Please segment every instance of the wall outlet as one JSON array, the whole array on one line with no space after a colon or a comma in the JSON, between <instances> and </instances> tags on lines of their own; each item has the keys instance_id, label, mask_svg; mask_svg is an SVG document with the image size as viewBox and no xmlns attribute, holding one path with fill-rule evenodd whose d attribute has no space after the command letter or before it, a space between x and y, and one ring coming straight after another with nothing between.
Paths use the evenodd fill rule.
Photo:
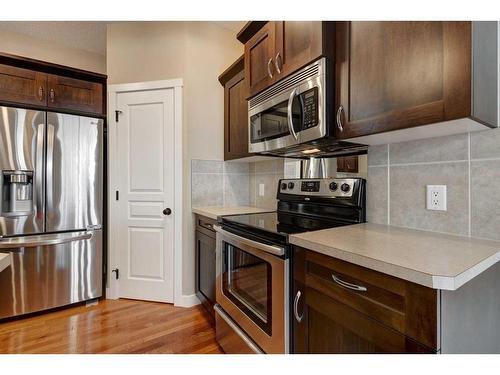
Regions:
<instances>
[{"instance_id":1,"label":"wall outlet","mask_svg":"<svg viewBox=\"0 0 500 375\"><path fill-rule=\"evenodd\" d=\"M445 211L447 210L447 194L446 196L447 189L446 185L427 185L427 203L426 205L428 210L432 210Z\"/></svg>"},{"instance_id":2,"label":"wall outlet","mask_svg":"<svg viewBox=\"0 0 500 375\"><path fill-rule=\"evenodd\" d=\"M259 186L259 197L263 197L265 193L265 185L262 183L260 183Z\"/></svg>"}]
</instances>

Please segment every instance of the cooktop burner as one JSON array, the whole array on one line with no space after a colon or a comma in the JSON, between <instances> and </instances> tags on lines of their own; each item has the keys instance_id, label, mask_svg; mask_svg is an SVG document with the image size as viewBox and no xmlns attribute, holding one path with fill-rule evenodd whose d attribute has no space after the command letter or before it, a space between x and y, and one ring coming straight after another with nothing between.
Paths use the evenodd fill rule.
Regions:
<instances>
[{"instance_id":1,"label":"cooktop burner","mask_svg":"<svg viewBox=\"0 0 500 375\"><path fill-rule=\"evenodd\" d=\"M345 179L293 179L281 180L278 188L277 199L278 197L277 211L273 212L228 216L222 218L221 223L224 228L244 236L271 242L288 243L288 235L358 223L365 221L365 181L360 178L349 178Z\"/></svg>"}]
</instances>

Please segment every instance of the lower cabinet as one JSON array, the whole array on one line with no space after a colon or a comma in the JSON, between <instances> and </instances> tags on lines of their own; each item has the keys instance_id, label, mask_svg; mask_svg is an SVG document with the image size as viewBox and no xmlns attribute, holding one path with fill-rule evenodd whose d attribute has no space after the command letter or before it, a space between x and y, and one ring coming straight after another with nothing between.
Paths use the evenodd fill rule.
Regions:
<instances>
[{"instance_id":1,"label":"lower cabinet","mask_svg":"<svg viewBox=\"0 0 500 375\"><path fill-rule=\"evenodd\" d=\"M214 322L215 318L214 306L215 304L215 288L216 266L216 235L213 226L217 221L196 215L196 233L195 237L196 241L196 294Z\"/></svg>"},{"instance_id":2,"label":"lower cabinet","mask_svg":"<svg viewBox=\"0 0 500 375\"><path fill-rule=\"evenodd\" d=\"M437 334L437 291L310 251L296 247L293 252L292 339L292 353L436 353L439 349Z\"/></svg>"}]
</instances>

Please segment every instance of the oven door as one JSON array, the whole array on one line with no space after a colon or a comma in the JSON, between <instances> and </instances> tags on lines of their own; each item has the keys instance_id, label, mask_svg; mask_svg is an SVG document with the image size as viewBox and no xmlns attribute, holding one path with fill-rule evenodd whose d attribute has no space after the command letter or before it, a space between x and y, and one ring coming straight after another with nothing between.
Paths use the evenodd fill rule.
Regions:
<instances>
[{"instance_id":1,"label":"oven door","mask_svg":"<svg viewBox=\"0 0 500 375\"><path fill-rule=\"evenodd\" d=\"M217 236L217 257L216 300L223 310L244 332L254 342L266 353L288 353L288 305L287 301L288 279L288 260L283 258L284 248L261 243L236 235L216 226ZM231 352L232 348L224 348L227 352Z\"/></svg>"}]
</instances>

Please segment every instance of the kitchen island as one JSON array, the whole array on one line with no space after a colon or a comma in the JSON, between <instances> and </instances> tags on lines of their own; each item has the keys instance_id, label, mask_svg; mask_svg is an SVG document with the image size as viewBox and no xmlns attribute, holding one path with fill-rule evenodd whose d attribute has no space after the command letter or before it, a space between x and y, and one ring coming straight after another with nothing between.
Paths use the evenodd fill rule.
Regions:
<instances>
[{"instance_id":1,"label":"kitchen island","mask_svg":"<svg viewBox=\"0 0 500 375\"><path fill-rule=\"evenodd\" d=\"M294 247L294 333L297 352L425 352L458 353L500 353L500 262L500 242L389 226L366 223L293 235L289 238ZM320 319L323 329L315 329Z\"/></svg>"}]
</instances>

